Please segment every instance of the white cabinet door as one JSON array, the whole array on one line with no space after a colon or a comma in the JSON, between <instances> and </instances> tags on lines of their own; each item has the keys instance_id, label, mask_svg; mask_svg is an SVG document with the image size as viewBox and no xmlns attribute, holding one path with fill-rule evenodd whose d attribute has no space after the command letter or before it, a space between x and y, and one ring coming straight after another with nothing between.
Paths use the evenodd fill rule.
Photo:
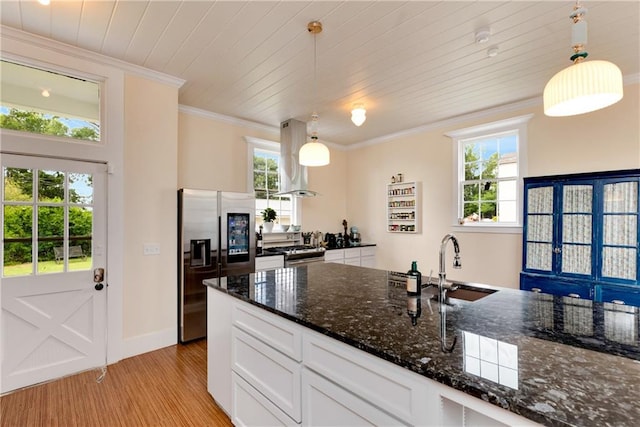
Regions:
<instances>
[{"instance_id":1,"label":"white cabinet door","mask_svg":"<svg viewBox=\"0 0 640 427\"><path fill-rule=\"evenodd\" d=\"M314 426L390 426L402 425L402 422L390 416L378 408L359 398L340 387L309 370L305 368L302 373L303 401L303 412L305 416L305 425Z\"/></svg>"},{"instance_id":2,"label":"white cabinet door","mask_svg":"<svg viewBox=\"0 0 640 427\"><path fill-rule=\"evenodd\" d=\"M235 426L254 426L258 427L269 426L297 426L299 425L237 374L233 373L233 409L232 421Z\"/></svg>"},{"instance_id":3,"label":"white cabinet door","mask_svg":"<svg viewBox=\"0 0 640 427\"><path fill-rule=\"evenodd\" d=\"M300 364L238 328L234 326L232 330L232 361L233 371L242 377L289 416L297 422L301 422L301 405Z\"/></svg>"},{"instance_id":4,"label":"white cabinet door","mask_svg":"<svg viewBox=\"0 0 640 427\"><path fill-rule=\"evenodd\" d=\"M217 290L207 287L207 294L208 313L207 320L207 377L208 391L219 405L228 415L232 413L231 378L231 311L235 298Z\"/></svg>"},{"instance_id":5,"label":"white cabinet door","mask_svg":"<svg viewBox=\"0 0 640 427\"><path fill-rule=\"evenodd\" d=\"M331 262L344 264L344 249L331 249L333 250L329 250L325 251L325 262Z\"/></svg>"}]
</instances>

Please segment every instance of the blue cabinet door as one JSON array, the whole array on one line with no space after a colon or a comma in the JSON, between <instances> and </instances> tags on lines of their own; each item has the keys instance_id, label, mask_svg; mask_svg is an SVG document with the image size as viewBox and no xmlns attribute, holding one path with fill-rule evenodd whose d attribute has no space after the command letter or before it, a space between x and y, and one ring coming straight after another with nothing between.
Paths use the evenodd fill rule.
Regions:
<instances>
[{"instance_id":1,"label":"blue cabinet door","mask_svg":"<svg viewBox=\"0 0 640 427\"><path fill-rule=\"evenodd\" d=\"M595 288L595 300L599 302L607 302L616 304L640 307L640 287L636 286L626 286L604 285L597 285Z\"/></svg>"}]
</instances>

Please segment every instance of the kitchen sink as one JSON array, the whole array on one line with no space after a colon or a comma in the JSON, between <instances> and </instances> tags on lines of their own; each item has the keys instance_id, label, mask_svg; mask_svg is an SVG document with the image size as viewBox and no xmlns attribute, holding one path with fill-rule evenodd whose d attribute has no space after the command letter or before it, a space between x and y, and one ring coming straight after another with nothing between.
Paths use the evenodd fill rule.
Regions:
<instances>
[{"instance_id":1,"label":"kitchen sink","mask_svg":"<svg viewBox=\"0 0 640 427\"><path fill-rule=\"evenodd\" d=\"M473 302L497 292L499 290L482 287L478 287L466 284L455 282L447 282L447 288L449 288L446 293L447 303L449 299L465 300L463 301ZM432 299L436 301L438 300L438 290L437 285L432 287L434 292Z\"/></svg>"}]
</instances>

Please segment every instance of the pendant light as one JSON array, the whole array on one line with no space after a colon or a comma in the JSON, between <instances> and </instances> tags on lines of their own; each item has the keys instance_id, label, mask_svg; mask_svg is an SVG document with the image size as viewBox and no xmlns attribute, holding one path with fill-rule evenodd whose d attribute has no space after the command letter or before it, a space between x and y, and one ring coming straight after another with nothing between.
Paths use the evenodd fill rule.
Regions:
<instances>
[{"instance_id":1,"label":"pendant light","mask_svg":"<svg viewBox=\"0 0 640 427\"><path fill-rule=\"evenodd\" d=\"M315 110L311 116L311 132L310 141L306 143L300 148L299 155L299 163L304 166L324 166L330 164L330 153L328 148L318 140L318 115ZM308 31L314 35L314 73L315 95L316 103L318 98L317 77L317 34L322 31L322 24L318 21L310 21L307 27Z\"/></svg>"},{"instance_id":2,"label":"pendant light","mask_svg":"<svg viewBox=\"0 0 640 427\"><path fill-rule=\"evenodd\" d=\"M587 23L582 19L587 11L577 1L570 16L573 22L572 33L572 45L574 52L570 59L575 63L556 74L549 81L545 87L543 95L545 116L571 116L590 112L604 108L614 104L623 98L623 82L621 70L613 63L601 60L584 62L588 54L583 49L587 41Z\"/></svg>"}]
</instances>

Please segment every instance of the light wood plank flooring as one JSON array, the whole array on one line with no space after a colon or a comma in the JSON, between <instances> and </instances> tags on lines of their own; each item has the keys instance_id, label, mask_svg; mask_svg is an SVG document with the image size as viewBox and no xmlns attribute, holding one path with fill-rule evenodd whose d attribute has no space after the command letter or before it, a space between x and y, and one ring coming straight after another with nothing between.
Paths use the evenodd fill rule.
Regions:
<instances>
[{"instance_id":1,"label":"light wood plank flooring","mask_svg":"<svg viewBox=\"0 0 640 427\"><path fill-rule=\"evenodd\" d=\"M1 427L28 426L169 426L232 426L230 420L215 403L207 391L206 360L206 340L200 340L189 344L173 346L123 360L110 366L103 383L96 383L100 371L90 371L8 394L0 398L0 423Z\"/></svg>"}]
</instances>

